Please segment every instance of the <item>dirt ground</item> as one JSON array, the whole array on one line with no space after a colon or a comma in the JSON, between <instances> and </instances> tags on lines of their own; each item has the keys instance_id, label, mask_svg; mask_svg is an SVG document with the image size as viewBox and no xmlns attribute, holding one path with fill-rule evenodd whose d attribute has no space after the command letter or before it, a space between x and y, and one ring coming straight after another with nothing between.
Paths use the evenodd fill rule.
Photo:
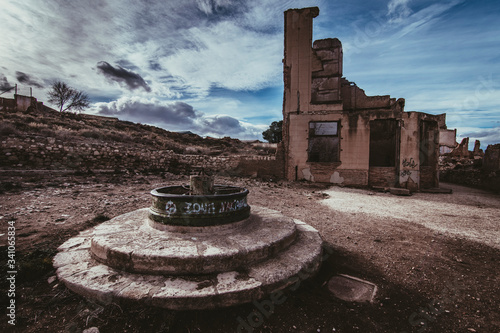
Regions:
<instances>
[{"instance_id":1,"label":"dirt ground","mask_svg":"<svg viewBox=\"0 0 500 333\"><path fill-rule=\"evenodd\" d=\"M286 301L253 323L256 332L500 332L500 196L474 189L448 184L442 186L454 189L452 194L431 194L417 193L410 197L400 197L368 190L336 187L310 183L266 182L250 179L219 177L217 182L248 187L250 191L249 203L278 210L289 216L300 219L318 229L324 239L326 258L318 275L310 280L303 281L297 291L285 291ZM0 324L0 332L79 332L94 326L102 332L236 332L240 322L255 318L256 304L250 304L209 311L176 311L121 304L99 305L71 292L55 279L52 259L59 245L82 230L129 211L150 206L149 190L157 187L188 182L187 177L177 176L106 175L32 174L15 177L0 173L0 194L1 298L4 310ZM378 291L374 303L352 303L335 298L327 288L328 279L337 274L348 274L377 284ZM16 227L16 326L9 325L6 306L10 300L7 291L10 287L6 268L8 257L7 238L9 224Z\"/></svg>"}]
</instances>

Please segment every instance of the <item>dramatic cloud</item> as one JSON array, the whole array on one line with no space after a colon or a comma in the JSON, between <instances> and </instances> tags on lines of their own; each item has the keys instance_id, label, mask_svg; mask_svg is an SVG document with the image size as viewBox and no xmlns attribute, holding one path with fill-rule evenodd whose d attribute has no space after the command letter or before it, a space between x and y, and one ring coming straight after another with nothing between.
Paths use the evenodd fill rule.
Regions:
<instances>
[{"instance_id":1,"label":"dramatic cloud","mask_svg":"<svg viewBox=\"0 0 500 333\"><path fill-rule=\"evenodd\" d=\"M236 119L229 116L223 115L217 115L212 117L208 117L202 120L203 127L211 131L220 135L224 135L239 134L245 132L245 128L242 125L240 121Z\"/></svg>"},{"instance_id":2,"label":"dramatic cloud","mask_svg":"<svg viewBox=\"0 0 500 333\"><path fill-rule=\"evenodd\" d=\"M18 71L16 71L16 79L17 79L19 83L24 84L31 86L33 86L39 88L43 88L43 85L39 83L36 79L31 78L28 74Z\"/></svg>"},{"instance_id":3,"label":"dramatic cloud","mask_svg":"<svg viewBox=\"0 0 500 333\"><path fill-rule=\"evenodd\" d=\"M192 129L195 121L199 116L191 105L181 102L168 103L152 102L135 98L122 98L116 101L108 103L96 103L96 109L97 113L107 116L112 116L137 122L145 123L156 124L172 128L176 130L187 128Z\"/></svg>"},{"instance_id":4,"label":"dramatic cloud","mask_svg":"<svg viewBox=\"0 0 500 333\"><path fill-rule=\"evenodd\" d=\"M237 119L227 115L223 115L207 116L201 112L197 111L189 104L182 102L163 102L156 100L150 101L145 99L124 97L109 103L97 103L94 108L93 112L100 115L116 117L123 120L145 123L167 129L173 131L191 131L200 135L205 135L218 137L227 136L233 136L241 138L249 138L253 139L258 138L260 134L263 130L261 126L256 126L242 122Z\"/></svg>"},{"instance_id":5,"label":"dramatic cloud","mask_svg":"<svg viewBox=\"0 0 500 333\"><path fill-rule=\"evenodd\" d=\"M234 90L257 90L266 87L280 84L282 77L281 61L282 57L282 35L266 35L258 32L248 31L238 25L237 22L224 21L213 25L209 29L196 27L185 31L186 35L195 43L196 47L183 49L172 55L159 58L158 61L164 69L189 91L196 93L201 97L205 97L213 86Z\"/></svg>"},{"instance_id":6,"label":"dramatic cloud","mask_svg":"<svg viewBox=\"0 0 500 333\"><path fill-rule=\"evenodd\" d=\"M461 138L468 137L470 138L469 142L469 146L473 146L475 140L480 140L483 147L486 147L487 145L500 143L500 127L495 127L493 128L484 128L477 130L469 131L465 131L459 136L461 140Z\"/></svg>"},{"instance_id":7,"label":"dramatic cloud","mask_svg":"<svg viewBox=\"0 0 500 333\"><path fill-rule=\"evenodd\" d=\"M146 91L150 93L151 89L141 76L120 66L115 67L104 61L100 61L97 65L98 70L106 77L111 80L115 81L121 84L125 84L130 90L134 90L142 87Z\"/></svg>"},{"instance_id":8,"label":"dramatic cloud","mask_svg":"<svg viewBox=\"0 0 500 333\"><path fill-rule=\"evenodd\" d=\"M500 2L489 0L468 1L462 0L390 0L378 1L356 0L200 0L166 1L103 0L90 6L88 1L61 1L16 0L3 3L0 18L3 30L16 32L1 37L0 70L11 83L16 83L16 70L22 71L21 81L36 83L32 94L41 100L46 96L49 81L61 80L88 94L93 102L115 102L117 106L125 100L148 97L139 107L148 107L158 124L165 124L162 113L176 115L171 106L175 101L193 106L203 116L187 117L184 123L207 132L209 127L220 132L231 130L258 134L258 127L280 119L282 105L283 11L292 8L319 6L320 14L314 21L314 39L337 37L342 41L344 48L344 75L365 90L368 95L387 95L406 98L407 109L432 113L446 112L449 127L472 126L477 131L498 120L499 99L497 91L500 74L498 47ZM491 73L495 93L482 86L477 95L478 77L489 78ZM127 116L144 121L134 113L128 110ZM469 121L472 116L464 115L470 111L474 113L473 126ZM161 105L169 110L154 113ZM227 116L240 122L231 125ZM476 80L475 87L469 83Z\"/></svg>"},{"instance_id":9,"label":"dramatic cloud","mask_svg":"<svg viewBox=\"0 0 500 333\"><path fill-rule=\"evenodd\" d=\"M0 92L4 91L13 87L8 81L8 79L4 76L6 75L0 74Z\"/></svg>"}]
</instances>

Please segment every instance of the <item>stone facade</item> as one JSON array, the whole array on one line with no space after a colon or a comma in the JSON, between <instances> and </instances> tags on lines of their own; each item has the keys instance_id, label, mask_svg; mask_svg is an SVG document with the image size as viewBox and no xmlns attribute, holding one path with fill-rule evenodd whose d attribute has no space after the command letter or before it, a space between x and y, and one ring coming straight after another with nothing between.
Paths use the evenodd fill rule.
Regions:
<instances>
[{"instance_id":1,"label":"stone facade","mask_svg":"<svg viewBox=\"0 0 500 333\"><path fill-rule=\"evenodd\" d=\"M312 21L320 13L317 7L298 9L291 9L285 12L284 86L283 123L284 173L287 180L305 180L349 185L403 187L413 191L422 188L438 187L438 159L440 147L440 135L449 142L451 133L446 131L445 114L437 115L404 111L404 98L396 99L389 96L367 96L364 91L343 77L342 65L343 61L342 43L337 39L325 39L312 42Z\"/></svg>"}]
</instances>

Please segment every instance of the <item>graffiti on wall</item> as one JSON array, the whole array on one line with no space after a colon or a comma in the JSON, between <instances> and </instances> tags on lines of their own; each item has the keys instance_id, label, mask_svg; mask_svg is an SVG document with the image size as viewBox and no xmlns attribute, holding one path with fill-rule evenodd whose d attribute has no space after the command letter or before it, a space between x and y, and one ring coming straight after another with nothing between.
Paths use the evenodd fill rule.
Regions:
<instances>
[{"instance_id":1,"label":"graffiti on wall","mask_svg":"<svg viewBox=\"0 0 500 333\"><path fill-rule=\"evenodd\" d=\"M410 168L412 169L417 167L418 165L414 160L413 158L407 159L406 157L404 160L403 158L402 165L404 167Z\"/></svg>"},{"instance_id":2,"label":"graffiti on wall","mask_svg":"<svg viewBox=\"0 0 500 333\"><path fill-rule=\"evenodd\" d=\"M182 214L190 215L203 214L210 214L232 212L237 211L249 207L245 198L242 199L236 199L232 201L212 202L185 202L179 205L181 207L177 207L176 202L168 201L165 206L165 211L168 217L177 213Z\"/></svg>"},{"instance_id":3,"label":"graffiti on wall","mask_svg":"<svg viewBox=\"0 0 500 333\"><path fill-rule=\"evenodd\" d=\"M412 175L412 171L410 170L403 170L400 172L400 176L403 177L410 176Z\"/></svg>"}]
</instances>

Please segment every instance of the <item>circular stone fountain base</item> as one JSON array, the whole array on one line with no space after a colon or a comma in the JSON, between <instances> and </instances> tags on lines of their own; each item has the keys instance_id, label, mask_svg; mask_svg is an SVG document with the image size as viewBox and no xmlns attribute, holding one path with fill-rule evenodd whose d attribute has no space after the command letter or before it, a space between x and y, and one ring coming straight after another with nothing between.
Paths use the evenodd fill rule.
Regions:
<instances>
[{"instance_id":1,"label":"circular stone fountain base","mask_svg":"<svg viewBox=\"0 0 500 333\"><path fill-rule=\"evenodd\" d=\"M251 263L262 261L285 249L296 239L297 229L293 219L277 214L253 214L244 221L218 226L198 227L193 230L178 232L164 232L151 227L152 221L148 219L146 208L131 213L125 214L95 228L93 233L90 251L92 256L99 261L111 267L135 273L180 275L185 274L202 274L228 271L246 266ZM203 228L209 230L199 230Z\"/></svg>"},{"instance_id":2,"label":"circular stone fountain base","mask_svg":"<svg viewBox=\"0 0 500 333\"><path fill-rule=\"evenodd\" d=\"M253 207L251 216L243 221L222 226L194 227L187 232L182 228L164 231L151 227L148 217L148 209L141 209L122 215L83 232L61 245L54 261L58 277L70 290L103 303L137 302L146 305L178 310L208 309L250 302L293 285L316 273L321 263L322 241L318 231L303 222L286 217L276 211L260 207Z\"/></svg>"}]
</instances>

